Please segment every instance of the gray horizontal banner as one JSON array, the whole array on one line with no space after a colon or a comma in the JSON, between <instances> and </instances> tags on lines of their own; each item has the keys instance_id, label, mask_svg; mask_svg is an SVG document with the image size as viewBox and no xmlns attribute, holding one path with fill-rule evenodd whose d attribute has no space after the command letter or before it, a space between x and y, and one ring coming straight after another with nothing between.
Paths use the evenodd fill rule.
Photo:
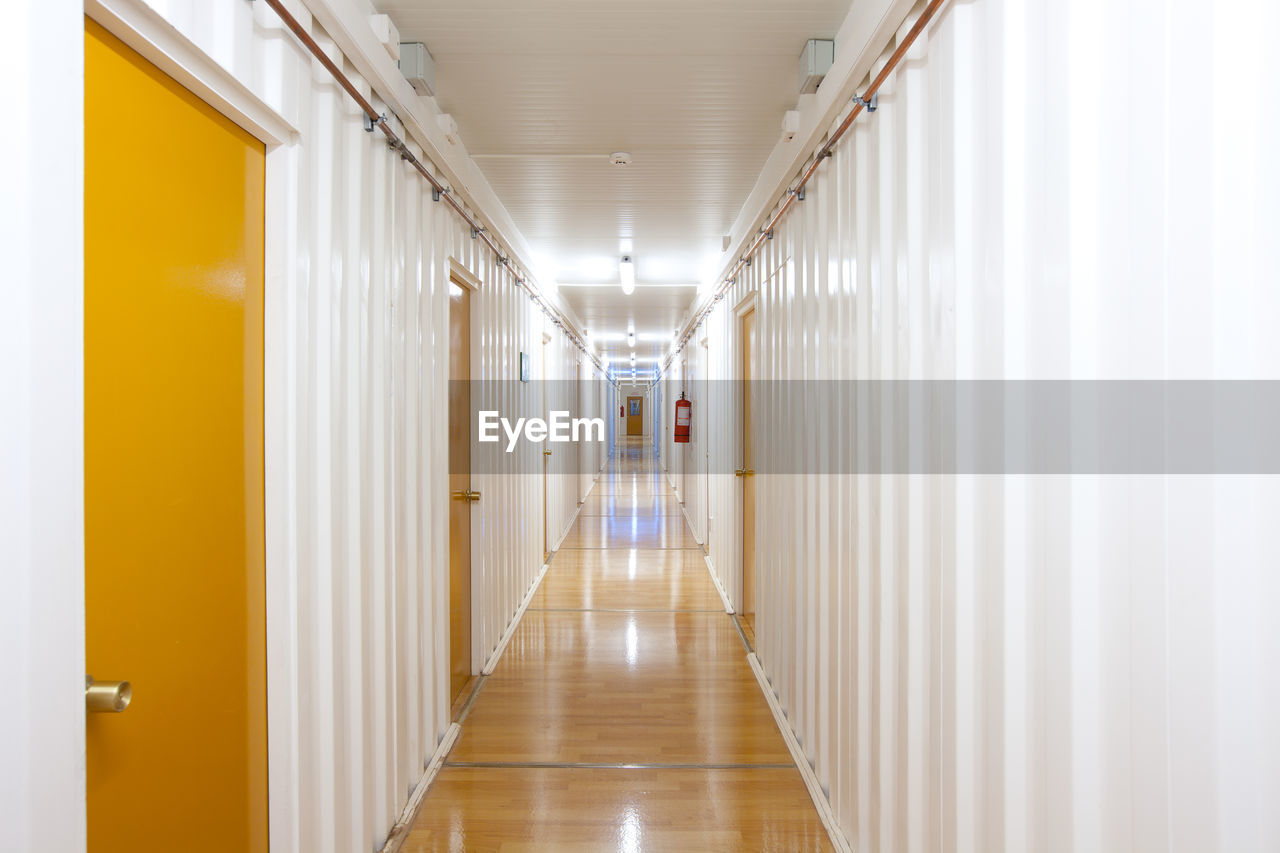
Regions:
<instances>
[{"instance_id":1,"label":"gray horizontal banner","mask_svg":"<svg viewBox=\"0 0 1280 853\"><path fill-rule=\"evenodd\" d=\"M696 381L683 389L693 411L690 444L674 444L669 404L656 419L652 407L664 403L651 391L640 414L650 441L654 430L665 453L684 453L686 470L731 475L744 468L757 474L1128 475L1280 474L1280 381L1225 380L1205 381ZM510 390L505 383L472 383L472 472L517 474L576 473L594 456L580 446L626 433L626 418L618 412L626 397L615 398L611 411L597 411L595 383L531 382ZM574 419L602 419L594 431L581 422L573 439ZM529 417L549 421L545 434L539 427ZM513 412L503 411L501 402L512 404Z\"/></svg>"}]
</instances>

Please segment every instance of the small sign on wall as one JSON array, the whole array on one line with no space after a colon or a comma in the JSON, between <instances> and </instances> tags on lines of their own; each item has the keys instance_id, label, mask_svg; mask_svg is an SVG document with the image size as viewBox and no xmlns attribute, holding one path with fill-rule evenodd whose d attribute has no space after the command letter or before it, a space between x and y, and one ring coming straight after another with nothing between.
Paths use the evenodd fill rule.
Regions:
<instances>
[{"instance_id":1,"label":"small sign on wall","mask_svg":"<svg viewBox=\"0 0 1280 853\"><path fill-rule=\"evenodd\" d=\"M529 363L528 354L522 351L519 354L519 380L526 383L529 382Z\"/></svg>"}]
</instances>

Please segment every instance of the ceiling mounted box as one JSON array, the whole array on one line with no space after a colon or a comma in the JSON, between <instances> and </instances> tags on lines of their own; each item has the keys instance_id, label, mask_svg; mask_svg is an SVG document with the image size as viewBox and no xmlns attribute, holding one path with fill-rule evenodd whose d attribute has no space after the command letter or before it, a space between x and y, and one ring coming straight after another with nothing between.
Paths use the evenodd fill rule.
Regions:
<instances>
[{"instance_id":1,"label":"ceiling mounted box","mask_svg":"<svg viewBox=\"0 0 1280 853\"><path fill-rule=\"evenodd\" d=\"M810 39L806 43L799 60L799 90L801 94L813 94L834 63L834 40Z\"/></svg>"},{"instance_id":2,"label":"ceiling mounted box","mask_svg":"<svg viewBox=\"0 0 1280 853\"><path fill-rule=\"evenodd\" d=\"M402 73L419 95L429 96L434 95L435 83L434 61L427 50L425 44L418 42L400 43L400 52L399 67Z\"/></svg>"}]
</instances>

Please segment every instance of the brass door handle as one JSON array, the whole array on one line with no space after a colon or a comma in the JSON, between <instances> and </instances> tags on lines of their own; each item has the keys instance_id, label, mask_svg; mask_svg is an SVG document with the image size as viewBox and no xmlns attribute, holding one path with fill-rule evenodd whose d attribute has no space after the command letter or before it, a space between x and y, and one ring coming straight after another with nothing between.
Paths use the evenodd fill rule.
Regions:
<instances>
[{"instance_id":1,"label":"brass door handle","mask_svg":"<svg viewBox=\"0 0 1280 853\"><path fill-rule=\"evenodd\" d=\"M86 683L85 690L86 711L92 713L121 713L130 705L132 693L129 681L95 681L91 675L86 675L85 679Z\"/></svg>"},{"instance_id":2,"label":"brass door handle","mask_svg":"<svg viewBox=\"0 0 1280 853\"><path fill-rule=\"evenodd\" d=\"M454 491L452 494L452 499L458 501L465 502L470 500L470 491Z\"/></svg>"},{"instance_id":3,"label":"brass door handle","mask_svg":"<svg viewBox=\"0 0 1280 853\"><path fill-rule=\"evenodd\" d=\"M477 491L468 491L466 494L466 499L470 502L479 502L481 498L481 492Z\"/></svg>"},{"instance_id":4,"label":"brass door handle","mask_svg":"<svg viewBox=\"0 0 1280 853\"><path fill-rule=\"evenodd\" d=\"M552 455L552 451L550 450L543 450L544 456L548 456L548 457Z\"/></svg>"},{"instance_id":5,"label":"brass door handle","mask_svg":"<svg viewBox=\"0 0 1280 853\"><path fill-rule=\"evenodd\" d=\"M755 474L754 470L750 469L743 468L735 469L735 476L739 477L754 476Z\"/></svg>"}]
</instances>

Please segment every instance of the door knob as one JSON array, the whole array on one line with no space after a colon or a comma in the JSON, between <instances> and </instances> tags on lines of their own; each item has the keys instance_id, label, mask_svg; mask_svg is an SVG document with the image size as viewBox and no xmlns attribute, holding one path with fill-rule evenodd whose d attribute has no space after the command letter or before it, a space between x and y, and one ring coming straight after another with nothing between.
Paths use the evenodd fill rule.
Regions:
<instances>
[{"instance_id":1,"label":"door knob","mask_svg":"<svg viewBox=\"0 0 1280 853\"><path fill-rule=\"evenodd\" d=\"M744 476L745 470L746 469L738 468L734 471L735 476L740 477Z\"/></svg>"},{"instance_id":2,"label":"door knob","mask_svg":"<svg viewBox=\"0 0 1280 853\"><path fill-rule=\"evenodd\" d=\"M548 457L552 455L552 451L550 450L544 450L544 456L548 456Z\"/></svg>"},{"instance_id":3,"label":"door knob","mask_svg":"<svg viewBox=\"0 0 1280 853\"><path fill-rule=\"evenodd\" d=\"M752 469L743 469L743 476L749 477L754 476L756 472Z\"/></svg>"},{"instance_id":4,"label":"door knob","mask_svg":"<svg viewBox=\"0 0 1280 853\"><path fill-rule=\"evenodd\" d=\"M129 705L131 701L131 684L127 681L95 681L91 675L86 675L85 679L86 683L85 690L86 711L93 713L119 713L124 711Z\"/></svg>"},{"instance_id":5,"label":"door knob","mask_svg":"<svg viewBox=\"0 0 1280 853\"><path fill-rule=\"evenodd\" d=\"M466 494L468 502L479 502L481 498L481 491L468 491Z\"/></svg>"},{"instance_id":6,"label":"door knob","mask_svg":"<svg viewBox=\"0 0 1280 853\"><path fill-rule=\"evenodd\" d=\"M452 494L452 498L458 501L465 502L470 500L470 491L454 491Z\"/></svg>"}]
</instances>

